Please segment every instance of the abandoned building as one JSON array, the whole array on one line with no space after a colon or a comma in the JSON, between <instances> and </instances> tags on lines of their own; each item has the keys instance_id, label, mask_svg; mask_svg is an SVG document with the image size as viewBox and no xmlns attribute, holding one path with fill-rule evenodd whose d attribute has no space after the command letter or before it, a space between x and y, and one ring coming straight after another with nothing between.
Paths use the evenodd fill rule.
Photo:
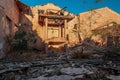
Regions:
<instances>
[{"instance_id":1,"label":"abandoned building","mask_svg":"<svg viewBox=\"0 0 120 80\"><path fill-rule=\"evenodd\" d=\"M107 30L109 26L110 27L109 25L111 25L113 26L111 27L116 27L111 24L113 23L111 22L115 22L116 24L120 24L120 15L114 11L107 7L105 7L103 8L98 9L87 11L89 12L84 12L79 14L78 17L79 18L78 21L80 25L80 35L82 40L87 39L85 38L90 38L96 42L98 42L106 44L106 40L103 39L102 36L93 34L93 31L97 30L100 31L97 29L102 29L101 31L103 30L104 32L104 28L105 26ZM103 32L99 33L102 34L102 33Z\"/></svg>"},{"instance_id":2,"label":"abandoned building","mask_svg":"<svg viewBox=\"0 0 120 80\"><path fill-rule=\"evenodd\" d=\"M81 13L78 15L73 14L66 10L66 6L64 7L60 7L52 3L49 3L32 7L25 4L21 2L23 0L0 0L0 80L120 80L120 15L114 11L107 7L96 9ZM37 0L32 0L35 1ZM98 1L100 0L95 0Z\"/></svg>"},{"instance_id":3,"label":"abandoned building","mask_svg":"<svg viewBox=\"0 0 120 80\"><path fill-rule=\"evenodd\" d=\"M74 33L69 32L72 31L72 30L76 23L77 25L76 17L75 15L69 12L64 10L64 8L61 8L55 5L56 4L49 3L47 4L41 5L39 6L31 7L30 12L32 12L32 16L28 14L28 16L26 13L25 17L21 17L23 21L21 21L21 24L25 24L32 23L31 25L24 26L23 26L25 30L29 31L28 30L28 26L29 26L30 29L29 30L35 31L37 35L37 39L35 44L34 45L37 49L41 49L45 44L49 46L48 47L52 46L53 48L53 46L57 48L57 47L64 46L62 45L70 43L73 44L78 43L78 38L76 36L78 35L74 35ZM27 19L24 18L26 17Z\"/></svg>"},{"instance_id":4,"label":"abandoned building","mask_svg":"<svg viewBox=\"0 0 120 80\"><path fill-rule=\"evenodd\" d=\"M35 48L39 50L47 49L53 47L58 48L63 47L66 43L69 47L81 42L82 41L83 41L87 38L89 38L95 41L95 42L99 42L99 39L100 41L102 37L98 35L99 36L95 36L92 32L98 28L101 27L103 27L109 23L114 22L115 22L118 24L120 24L120 15L113 11L109 8L107 7L99 9L93 10L91 10L87 12L81 13L77 16L65 10L66 6L62 8L52 3L31 7L24 4L18 0L0 0L0 33L1 31L0 38L0 54L1 56L4 52L5 51L9 51L9 44L7 41L13 40L13 42L17 41L12 37L14 37L16 33L23 32L24 30L26 36L24 37L23 42L27 41L27 46L30 48ZM106 41L102 41L102 43L104 42ZM7 48L7 49L5 48L6 46Z\"/></svg>"},{"instance_id":5,"label":"abandoned building","mask_svg":"<svg viewBox=\"0 0 120 80\"><path fill-rule=\"evenodd\" d=\"M106 40L102 39L102 37L98 35L96 37L92 32L92 31L100 27L103 27L108 24L112 22L117 22L115 23L120 24L120 15L109 8L107 7L99 9L93 10L91 10L87 12L81 13L77 16L65 10L64 11L65 7L61 8L58 6L52 3L48 3L48 4L41 5L33 7L30 7L28 14L24 14L22 15L20 21L21 19L21 24L25 24L23 26L25 30L26 31L31 30L35 32L35 34L37 34L36 42L33 44L35 48L40 49L51 47L59 48L65 44L67 44L69 47L74 45L80 42L86 40L84 39L89 38L94 41L99 43L100 44L106 44Z\"/></svg>"}]
</instances>

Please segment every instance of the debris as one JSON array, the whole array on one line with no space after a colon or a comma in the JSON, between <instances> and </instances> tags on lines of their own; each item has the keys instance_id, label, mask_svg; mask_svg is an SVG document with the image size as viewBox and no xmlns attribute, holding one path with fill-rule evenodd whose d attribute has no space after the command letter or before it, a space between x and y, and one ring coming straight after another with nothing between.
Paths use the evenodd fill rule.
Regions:
<instances>
[{"instance_id":1,"label":"debris","mask_svg":"<svg viewBox=\"0 0 120 80\"><path fill-rule=\"evenodd\" d=\"M73 76L78 75L79 75L87 73L90 73L90 71L85 68L73 68L69 67L67 68L63 68L59 71L61 71L61 73L69 75L75 75Z\"/></svg>"},{"instance_id":2,"label":"debris","mask_svg":"<svg viewBox=\"0 0 120 80\"><path fill-rule=\"evenodd\" d=\"M41 76L37 78L29 79L30 80L71 80L76 79L72 76L67 75L63 75L57 76L56 74L55 76L49 77L45 77Z\"/></svg>"},{"instance_id":3,"label":"debris","mask_svg":"<svg viewBox=\"0 0 120 80\"><path fill-rule=\"evenodd\" d=\"M112 75L107 76L108 79L113 80L120 80L120 75L118 76Z\"/></svg>"},{"instance_id":4,"label":"debris","mask_svg":"<svg viewBox=\"0 0 120 80\"><path fill-rule=\"evenodd\" d=\"M119 63L115 63L111 61L103 62L103 60L97 59L68 59L68 62L67 62L63 60L51 60L37 61L25 62L21 62L5 63L1 65L5 68L1 68L0 73L1 76L0 77L1 80L4 80L5 78L9 80L9 79L22 80L64 80L83 80L81 79L88 80L97 80L95 79L107 80L107 76L110 74L113 75L119 75L120 73ZM8 76L11 75L11 77L6 78L6 76ZM109 70L109 73L108 72ZM116 72L113 72L114 71Z\"/></svg>"}]
</instances>

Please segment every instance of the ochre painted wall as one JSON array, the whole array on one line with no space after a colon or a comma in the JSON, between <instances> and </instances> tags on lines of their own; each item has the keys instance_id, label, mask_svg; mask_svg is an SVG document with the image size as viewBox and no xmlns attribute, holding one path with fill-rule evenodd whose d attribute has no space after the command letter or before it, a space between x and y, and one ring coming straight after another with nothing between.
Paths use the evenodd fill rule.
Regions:
<instances>
[{"instance_id":1,"label":"ochre painted wall","mask_svg":"<svg viewBox=\"0 0 120 80\"><path fill-rule=\"evenodd\" d=\"M38 36L37 36L38 38L37 43L38 48L39 47L43 46L41 45L43 41L44 43L45 37L45 30L44 32L45 26L41 26L38 22L38 18L39 18L38 14L38 10L40 9L46 11L48 9L61 10L61 8L60 7L55 5L56 4L48 3L48 4L32 7L31 8L31 9L33 16L28 15L24 14L25 16L20 19L22 24L31 24L32 22L32 26L26 26L26 31L27 29L27 28L31 27L33 32L34 30L36 32ZM67 23L67 27L66 34L70 35L69 36L69 42L72 44L78 43L78 36L77 38L78 35L74 33L73 32L72 30L75 24L77 24L77 16L73 15L75 14L70 13L71 16L75 16L75 18ZM69 12L65 11L64 14L65 15L69 14ZM53 35L57 36L59 34L56 33ZM49 33L48 39L50 36L54 36L50 34Z\"/></svg>"}]
</instances>

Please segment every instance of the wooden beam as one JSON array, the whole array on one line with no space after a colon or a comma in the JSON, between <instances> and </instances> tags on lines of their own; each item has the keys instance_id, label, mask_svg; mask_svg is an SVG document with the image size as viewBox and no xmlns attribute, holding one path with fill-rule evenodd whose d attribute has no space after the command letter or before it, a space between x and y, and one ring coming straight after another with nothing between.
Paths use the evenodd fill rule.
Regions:
<instances>
[{"instance_id":1,"label":"wooden beam","mask_svg":"<svg viewBox=\"0 0 120 80\"><path fill-rule=\"evenodd\" d=\"M45 18L45 40L47 40L48 36L48 18Z\"/></svg>"},{"instance_id":2,"label":"wooden beam","mask_svg":"<svg viewBox=\"0 0 120 80\"><path fill-rule=\"evenodd\" d=\"M51 15L39 14L39 16L45 17L53 19L64 19L71 20L76 16L67 16L55 15Z\"/></svg>"},{"instance_id":3,"label":"wooden beam","mask_svg":"<svg viewBox=\"0 0 120 80\"><path fill-rule=\"evenodd\" d=\"M59 24L59 38L61 38L61 26Z\"/></svg>"},{"instance_id":4,"label":"wooden beam","mask_svg":"<svg viewBox=\"0 0 120 80\"><path fill-rule=\"evenodd\" d=\"M66 34L67 24L67 20L65 18L64 23L64 37L66 40Z\"/></svg>"}]
</instances>

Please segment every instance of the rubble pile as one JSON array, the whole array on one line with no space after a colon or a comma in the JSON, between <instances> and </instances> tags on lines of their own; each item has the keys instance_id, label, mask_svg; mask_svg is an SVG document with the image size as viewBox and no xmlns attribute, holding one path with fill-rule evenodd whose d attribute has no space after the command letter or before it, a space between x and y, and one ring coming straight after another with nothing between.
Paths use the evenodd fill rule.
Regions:
<instances>
[{"instance_id":1,"label":"rubble pile","mask_svg":"<svg viewBox=\"0 0 120 80\"><path fill-rule=\"evenodd\" d=\"M120 72L120 64L118 63L115 64L111 62L105 62L101 60L75 60L71 59L73 60L63 61L59 60L49 61L50 60L42 61L38 61L26 62L22 62L4 63L5 64L1 63L0 66L0 80L111 80L109 79L113 80L115 79L112 79L113 74L115 76L113 77L119 78Z\"/></svg>"},{"instance_id":2,"label":"rubble pile","mask_svg":"<svg viewBox=\"0 0 120 80\"><path fill-rule=\"evenodd\" d=\"M15 62L11 61L5 62L0 62L0 80L119 80L120 74L120 67L119 58L120 60L119 51L118 53L108 52L106 48L103 46L99 46L95 45L95 43L89 40L86 41L85 40L82 44L78 44L71 48L66 52L65 51L61 52L54 52L52 51L44 55L40 54L39 55L36 50L36 54L33 51L33 54L26 53L27 54L20 52L19 56L18 53L16 57L19 61ZM19 59L23 59L22 63L21 60ZM29 54L29 56L27 55ZM12 57L11 59L13 59ZM13 55L14 57L14 54ZM55 56L56 55L58 56ZM21 58L22 57L24 58Z\"/></svg>"},{"instance_id":3,"label":"rubble pile","mask_svg":"<svg viewBox=\"0 0 120 80\"><path fill-rule=\"evenodd\" d=\"M97 58L102 56L100 55L103 55L103 53L107 53L107 50L105 46L101 46L95 45L95 42L91 40L87 39L89 40L86 40L82 43L81 44L77 44L77 45L71 48L70 47L70 51L69 54L70 58L76 59L77 58L82 58L86 59L84 58L88 59L92 58L95 54L99 55L95 57Z\"/></svg>"}]
</instances>

